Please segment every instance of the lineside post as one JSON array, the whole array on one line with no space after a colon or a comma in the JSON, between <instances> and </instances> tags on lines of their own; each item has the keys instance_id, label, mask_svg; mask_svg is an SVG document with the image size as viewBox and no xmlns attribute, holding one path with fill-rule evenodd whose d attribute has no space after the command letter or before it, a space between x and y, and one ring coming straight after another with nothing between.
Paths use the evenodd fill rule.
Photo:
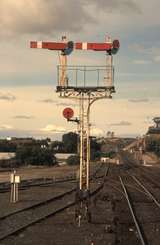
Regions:
<instances>
[{"instance_id":1,"label":"lineside post","mask_svg":"<svg viewBox=\"0 0 160 245\"><path fill-rule=\"evenodd\" d=\"M20 182L20 176L16 175L16 170L14 170L12 174L11 172L10 180L11 184L11 188L10 201L11 203L15 203L18 202L18 186Z\"/></svg>"}]
</instances>

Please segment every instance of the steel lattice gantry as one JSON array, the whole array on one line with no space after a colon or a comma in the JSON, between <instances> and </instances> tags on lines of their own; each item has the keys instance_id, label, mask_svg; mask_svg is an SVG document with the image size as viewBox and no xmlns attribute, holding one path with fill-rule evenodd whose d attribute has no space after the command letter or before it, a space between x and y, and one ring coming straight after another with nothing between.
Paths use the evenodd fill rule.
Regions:
<instances>
[{"instance_id":1,"label":"steel lattice gantry","mask_svg":"<svg viewBox=\"0 0 160 245\"><path fill-rule=\"evenodd\" d=\"M90 108L93 103L98 100L104 98L112 98L112 95L115 91L113 80L114 80L113 55L117 53L120 45L118 40L113 41L107 37L105 43L100 43L78 42L67 41L67 39L64 35L61 42L55 42L33 41L30 42L30 47L40 49L47 49L53 51L58 51L60 64L57 69L58 77L58 81L57 85L56 90L62 98L67 98L76 99L79 103L79 119L75 121L78 122L79 131L80 139L80 147L79 151L80 155L80 169L79 186L79 190L76 197L80 200L85 200L85 210L89 211L88 210L88 199L90 187L89 184L89 173L90 151ZM67 66L67 56L75 50L92 51L100 51L106 52L106 63L104 67L96 66ZM80 219L82 215L79 209L77 215ZM96 76L96 81L93 82L93 80ZM90 77L90 82L88 82L88 77Z\"/></svg>"}]
</instances>

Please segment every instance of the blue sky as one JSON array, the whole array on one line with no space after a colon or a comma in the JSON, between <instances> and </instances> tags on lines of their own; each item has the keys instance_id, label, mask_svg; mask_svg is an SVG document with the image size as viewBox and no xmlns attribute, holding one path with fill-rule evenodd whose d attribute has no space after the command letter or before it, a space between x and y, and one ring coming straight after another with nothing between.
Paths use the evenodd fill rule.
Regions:
<instances>
[{"instance_id":1,"label":"blue sky","mask_svg":"<svg viewBox=\"0 0 160 245\"><path fill-rule=\"evenodd\" d=\"M72 101L62 101L54 91L56 83L56 67L58 63L58 57L57 53L46 50L35 50L29 48L29 40L51 40L56 41L60 40L62 35L66 34L69 40L78 41L104 42L106 35L120 40L121 46L118 54L114 56L116 93L112 101L104 100L94 105L91 118L93 123L94 133L105 135L108 130L112 130L118 135L140 135L144 134L151 123L152 117L159 116L160 98L159 100L160 88L160 17L159 12L160 6L160 2L156 0L149 2L142 0L111 0L81 0L77 1L73 0L47 0L1 0L0 17L0 57L0 107L2 116L0 120L0 136L22 136L51 137L56 138L64 132L71 130L75 130L75 126L67 123L62 116L62 111L65 105L71 105L77 110ZM78 52L74 51L69 57L69 64L86 65L105 65L105 57L104 53L87 52Z\"/></svg>"}]
</instances>

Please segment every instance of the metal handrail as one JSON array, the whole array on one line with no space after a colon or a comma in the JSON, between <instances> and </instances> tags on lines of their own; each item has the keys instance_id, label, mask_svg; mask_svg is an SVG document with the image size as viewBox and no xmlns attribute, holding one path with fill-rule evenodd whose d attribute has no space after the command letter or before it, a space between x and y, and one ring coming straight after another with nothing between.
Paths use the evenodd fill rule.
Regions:
<instances>
[{"instance_id":1,"label":"metal handrail","mask_svg":"<svg viewBox=\"0 0 160 245\"><path fill-rule=\"evenodd\" d=\"M66 80L67 82L66 84L64 81L65 87L84 87L108 87L113 85L114 83L114 67L110 66L81 66L83 65L77 66L68 66L58 65L57 68L58 83L61 87L60 83L61 85L60 81L62 81L62 78ZM64 71L65 69L65 78L61 76L62 71ZM63 75L64 77L64 72Z\"/></svg>"}]
</instances>

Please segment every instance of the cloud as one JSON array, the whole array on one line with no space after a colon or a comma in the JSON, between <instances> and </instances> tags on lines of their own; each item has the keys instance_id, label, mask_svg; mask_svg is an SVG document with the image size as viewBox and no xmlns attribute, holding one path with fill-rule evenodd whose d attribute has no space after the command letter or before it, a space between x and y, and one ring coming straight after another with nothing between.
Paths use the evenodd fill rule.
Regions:
<instances>
[{"instance_id":1,"label":"cloud","mask_svg":"<svg viewBox=\"0 0 160 245\"><path fill-rule=\"evenodd\" d=\"M64 102L59 102L56 100L55 100L48 98L49 99L44 99L39 101L43 103L54 104L58 106L77 106L77 104L76 103Z\"/></svg>"},{"instance_id":2,"label":"cloud","mask_svg":"<svg viewBox=\"0 0 160 245\"><path fill-rule=\"evenodd\" d=\"M147 124L153 124L153 116L152 118L149 116L148 116L144 119L144 123Z\"/></svg>"},{"instance_id":3,"label":"cloud","mask_svg":"<svg viewBox=\"0 0 160 245\"><path fill-rule=\"evenodd\" d=\"M0 129L1 131L5 130L9 130L13 129L13 126L9 125L0 125Z\"/></svg>"},{"instance_id":4,"label":"cloud","mask_svg":"<svg viewBox=\"0 0 160 245\"><path fill-rule=\"evenodd\" d=\"M27 119L27 120L35 118L33 116L21 115L17 115L12 118L17 119Z\"/></svg>"},{"instance_id":5,"label":"cloud","mask_svg":"<svg viewBox=\"0 0 160 245\"><path fill-rule=\"evenodd\" d=\"M46 126L46 127L41 129L41 131L49 133L59 133L57 134L62 133L66 132L66 129L60 126L49 124L47 125Z\"/></svg>"},{"instance_id":6,"label":"cloud","mask_svg":"<svg viewBox=\"0 0 160 245\"><path fill-rule=\"evenodd\" d=\"M131 0L92 0L81 0L77 1L73 0L36 0L32 1L28 0L1 0L0 17L0 33L1 37L4 37L18 35L20 36L26 34L43 34L55 36L54 35L55 32L64 32L68 31L75 32L79 32L84 29L87 23L94 23L98 21L97 17L93 12L93 8L105 12L119 11L125 13L126 10L132 12L139 12L139 8L135 2Z\"/></svg>"},{"instance_id":7,"label":"cloud","mask_svg":"<svg viewBox=\"0 0 160 245\"><path fill-rule=\"evenodd\" d=\"M89 3L92 2L93 5L93 2L96 6L97 7L101 9L106 9L104 10L111 11L116 10L125 12L126 10L134 12L138 12L138 13L142 12L140 10L139 4L138 6L136 2L135 4L135 1L129 0L111 0L113 1L107 0L91 0L93 1L88 0L87 2Z\"/></svg>"},{"instance_id":8,"label":"cloud","mask_svg":"<svg viewBox=\"0 0 160 245\"><path fill-rule=\"evenodd\" d=\"M60 0L36 0L32 1L28 0L1 0L0 17L0 23L1 35L6 36L11 36L15 34L21 35L26 34L35 34L39 33L48 34L52 34L58 31L62 31L69 30L75 32L81 31L85 25L86 21L92 22L92 17L88 14L86 9L84 6L84 1L80 1L70 0L66 1L64 0L58 1Z\"/></svg>"},{"instance_id":9,"label":"cloud","mask_svg":"<svg viewBox=\"0 0 160 245\"><path fill-rule=\"evenodd\" d=\"M43 132L39 130L29 130L13 129L6 129L4 130L0 130L0 136L1 138L14 137L22 138L29 137L40 139L42 139L48 137L54 140L57 139L57 140L61 140L62 133L61 135L61 133L57 134L59 133L54 133L53 131L52 135L50 132L46 133L48 132Z\"/></svg>"},{"instance_id":10,"label":"cloud","mask_svg":"<svg viewBox=\"0 0 160 245\"><path fill-rule=\"evenodd\" d=\"M16 97L13 95L9 93L1 93L0 91L0 100L2 100L12 102L16 100Z\"/></svg>"},{"instance_id":11,"label":"cloud","mask_svg":"<svg viewBox=\"0 0 160 245\"><path fill-rule=\"evenodd\" d=\"M100 136L104 135L104 131L103 130L99 128L94 127L92 128L91 129L91 135L94 136Z\"/></svg>"},{"instance_id":12,"label":"cloud","mask_svg":"<svg viewBox=\"0 0 160 245\"><path fill-rule=\"evenodd\" d=\"M57 101L49 98L48 99L44 99L39 101L39 102L53 104L57 104Z\"/></svg>"},{"instance_id":13,"label":"cloud","mask_svg":"<svg viewBox=\"0 0 160 245\"><path fill-rule=\"evenodd\" d=\"M139 65L143 65L150 64L152 62L148 60L134 60L133 63Z\"/></svg>"},{"instance_id":14,"label":"cloud","mask_svg":"<svg viewBox=\"0 0 160 245\"><path fill-rule=\"evenodd\" d=\"M131 126L132 124L130 122L126 121L121 121L117 123L113 123L108 126Z\"/></svg>"},{"instance_id":15,"label":"cloud","mask_svg":"<svg viewBox=\"0 0 160 245\"><path fill-rule=\"evenodd\" d=\"M143 60L145 59L141 59L135 60L132 62L135 64L142 65L149 64L155 62L160 62L160 48L159 44L156 43L154 46L152 41L152 44L151 44L147 46L147 45L135 43L129 46L129 47L131 50L136 52L140 54L141 55L146 56L147 54L147 59Z\"/></svg>"},{"instance_id":16,"label":"cloud","mask_svg":"<svg viewBox=\"0 0 160 245\"><path fill-rule=\"evenodd\" d=\"M144 103L149 102L149 99L145 98L143 99L130 99L129 102L136 103Z\"/></svg>"},{"instance_id":17,"label":"cloud","mask_svg":"<svg viewBox=\"0 0 160 245\"><path fill-rule=\"evenodd\" d=\"M133 51L136 52L143 54L148 54L148 49L143 45L145 44L139 43L134 43L130 45L129 44L129 48Z\"/></svg>"},{"instance_id":18,"label":"cloud","mask_svg":"<svg viewBox=\"0 0 160 245\"><path fill-rule=\"evenodd\" d=\"M154 57L154 61L158 63L160 62L160 55Z\"/></svg>"},{"instance_id":19,"label":"cloud","mask_svg":"<svg viewBox=\"0 0 160 245\"><path fill-rule=\"evenodd\" d=\"M77 104L75 103L71 103L67 102L69 103L65 102L67 103L62 102L58 102L60 103L57 103L57 105L62 106L77 106Z\"/></svg>"}]
</instances>

